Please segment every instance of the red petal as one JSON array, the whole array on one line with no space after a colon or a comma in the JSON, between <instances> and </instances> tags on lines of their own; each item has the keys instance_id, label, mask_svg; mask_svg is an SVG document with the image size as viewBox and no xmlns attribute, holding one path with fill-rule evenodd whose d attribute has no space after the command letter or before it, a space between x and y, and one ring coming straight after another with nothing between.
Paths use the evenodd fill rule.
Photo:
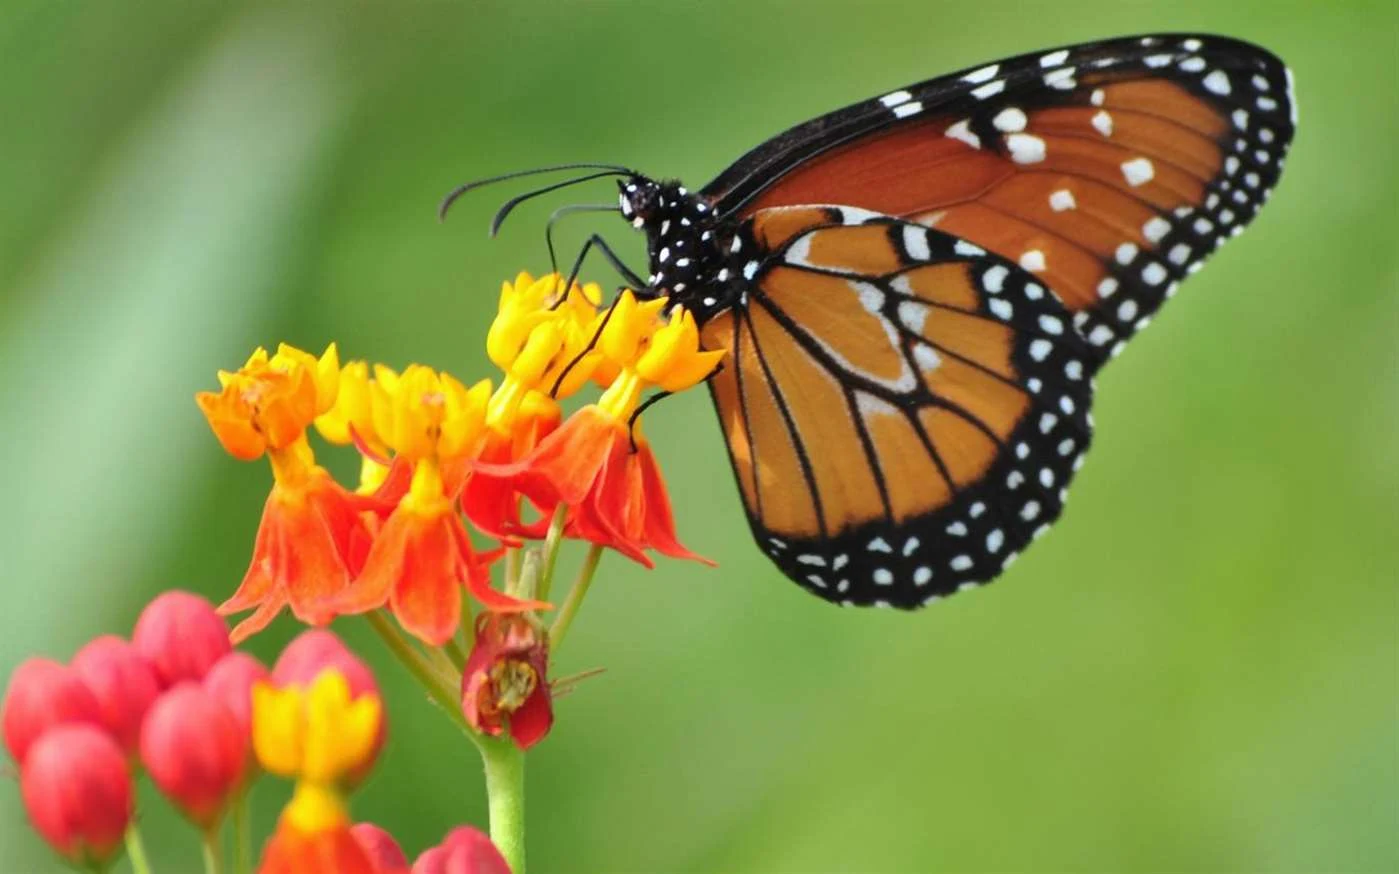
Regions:
<instances>
[{"instance_id":1,"label":"red petal","mask_svg":"<svg viewBox=\"0 0 1399 874\"><path fill-rule=\"evenodd\" d=\"M509 728L512 739L521 750L527 750L545 737L551 728L553 721L553 716L548 682L541 671L536 689L523 704L511 715Z\"/></svg>"},{"instance_id":2,"label":"red petal","mask_svg":"<svg viewBox=\"0 0 1399 874\"><path fill-rule=\"evenodd\" d=\"M645 497L645 541L649 547L667 556L698 561L712 567L718 565L714 561L696 554L686 548L678 541L667 491L657 463L648 445L641 443L637 455L637 463L641 473Z\"/></svg>"},{"instance_id":3,"label":"red petal","mask_svg":"<svg viewBox=\"0 0 1399 874\"><path fill-rule=\"evenodd\" d=\"M625 426L592 405L582 408L540 442L528 456L513 464L477 464L477 475L513 480L517 490L543 507L560 503L576 504L584 498L605 461L614 436L618 430L625 431Z\"/></svg>"}]
</instances>

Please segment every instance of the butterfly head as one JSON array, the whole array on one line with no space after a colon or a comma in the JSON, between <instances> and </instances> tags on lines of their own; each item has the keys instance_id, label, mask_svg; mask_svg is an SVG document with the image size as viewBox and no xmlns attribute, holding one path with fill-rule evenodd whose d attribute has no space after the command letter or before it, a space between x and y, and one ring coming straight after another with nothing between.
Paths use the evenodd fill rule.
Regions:
<instances>
[{"instance_id":1,"label":"butterfly head","mask_svg":"<svg viewBox=\"0 0 1399 874\"><path fill-rule=\"evenodd\" d=\"M636 175L619 182L619 200L622 216L646 235L650 270L649 289L653 294L663 294L689 306L701 289L712 286L717 272L723 265L723 258L717 244L717 220L708 201L690 192L677 181L659 181Z\"/></svg>"}]
</instances>

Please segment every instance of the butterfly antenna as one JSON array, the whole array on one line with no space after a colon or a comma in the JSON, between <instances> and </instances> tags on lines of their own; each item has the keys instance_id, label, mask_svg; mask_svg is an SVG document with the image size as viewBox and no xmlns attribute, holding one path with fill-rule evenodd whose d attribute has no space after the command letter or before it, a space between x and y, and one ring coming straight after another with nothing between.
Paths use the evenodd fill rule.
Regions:
<instances>
[{"instance_id":1,"label":"butterfly antenna","mask_svg":"<svg viewBox=\"0 0 1399 874\"><path fill-rule=\"evenodd\" d=\"M559 375L549 393L551 398L557 398L558 391L569 374L595 347L612 316L620 299L619 294L610 305L586 346L569 363Z\"/></svg>"},{"instance_id":2,"label":"butterfly antenna","mask_svg":"<svg viewBox=\"0 0 1399 874\"><path fill-rule=\"evenodd\" d=\"M597 179L621 175L625 175L626 171L609 170L600 172L588 174L541 187L516 196L507 201L500 207L492 221L489 232L492 237L496 235L505 220L518 205L533 198L570 186Z\"/></svg>"},{"instance_id":3,"label":"butterfly antenna","mask_svg":"<svg viewBox=\"0 0 1399 874\"><path fill-rule=\"evenodd\" d=\"M444 220L448 211L455 201L464 194L482 187L504 181L528 176L573 169L604 170L612 171L618 174L633 174L626 168L618 165L599 163L569 163L506 173L473 181L460 185L449 193L440 204L438 212L439 220Z\"/></svg>"}]
</instances>

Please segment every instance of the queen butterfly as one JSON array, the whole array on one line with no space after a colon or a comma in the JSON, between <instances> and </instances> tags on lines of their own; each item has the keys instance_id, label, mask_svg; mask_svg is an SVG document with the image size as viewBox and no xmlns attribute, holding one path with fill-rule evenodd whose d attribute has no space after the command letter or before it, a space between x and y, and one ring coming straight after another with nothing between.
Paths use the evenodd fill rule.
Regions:
<instances>
[{"instance_id":1,"label":"queen butterfly","mask_svg":"<svg viewBox=\"0 0 1399 874\"><path fill-rule=\"evenodd\" d=\"M596 236L591 239L644 294L664 296L693 310L706 347L730 350L710 386L753 535L783 573L819 597L847 604L912 608L993 579L1057 518L1092 437L1093 377L1205 258L1252 219L1277 181L1296 122L1290 72L1268 51L1236 40L1204 35L1154 35L1110 40L1027 54L911 85L798 125L753 149L698 192L612 165L577 165L599 171L513 199L497 214L497 224L522 199L586 179L619 175L619 213L646 236L651 275L643 283Z\"/></svg>"}]
</instances>

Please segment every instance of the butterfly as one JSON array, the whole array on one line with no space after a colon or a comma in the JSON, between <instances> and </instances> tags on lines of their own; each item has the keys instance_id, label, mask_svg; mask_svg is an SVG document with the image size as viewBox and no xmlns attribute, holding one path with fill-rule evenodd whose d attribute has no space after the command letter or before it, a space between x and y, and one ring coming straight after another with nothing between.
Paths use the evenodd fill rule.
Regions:
<instances>
[{"instance_id":1,"label":"butterfly","mask_svg":"<svg viewBox=\"0 0 1399 874\"><path fill-rule=\"evenodd\" d=\"M755 147L699 191L614 165L573 165L598 171L515 198L502 209L493 228L523 199L581 181L619 175L617 212L646 237L650 275L638 277L595 234L578 258L596 245L643 295L667 297L694 312L705 348L729 350L710 387L746 514L757 544L784 574L818 597L844 604L915 608L994 579L1057 519L1091 442L1094 376L1217 247L1252 220L1277 182L1296 123L1290 71L1271 53L1242 41L1206 35L1151 35L1101 41L1023 55L913 84L798 125Z\"/></svg>"}]
</instances>

